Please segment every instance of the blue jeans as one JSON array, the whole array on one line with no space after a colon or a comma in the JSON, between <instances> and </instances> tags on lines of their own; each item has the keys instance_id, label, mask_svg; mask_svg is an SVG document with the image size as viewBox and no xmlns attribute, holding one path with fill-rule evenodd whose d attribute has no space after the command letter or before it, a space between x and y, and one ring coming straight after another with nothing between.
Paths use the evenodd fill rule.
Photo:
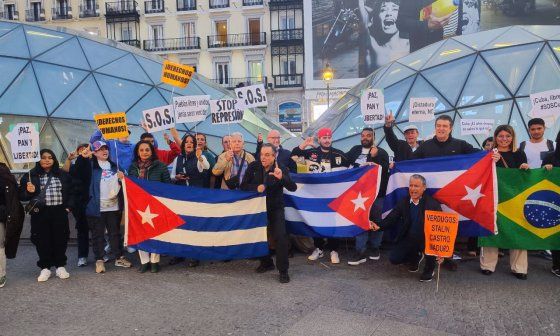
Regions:
<instances>
[{"instance_id":1,"label":"blue jeans","mask_svg":"<svg viewBox=\"0 0 560 336\"><path fill-rule=\"evenodd\" d=\"M383 231L367 231L355 237L355 252L362 254L366 252L368 240L370 243L371 247L375 249L380 247L383 235ZM384 197L378 197L375 201L371 209L371 217L375 223L380 223L381 219Z\"/></svg>"}]
</instances>

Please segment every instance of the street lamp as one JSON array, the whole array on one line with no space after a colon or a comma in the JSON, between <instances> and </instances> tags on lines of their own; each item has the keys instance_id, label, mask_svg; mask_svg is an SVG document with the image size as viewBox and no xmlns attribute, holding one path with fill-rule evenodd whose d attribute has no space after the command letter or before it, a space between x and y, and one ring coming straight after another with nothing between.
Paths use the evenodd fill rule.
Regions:
<instances>
[{"instance_id":1,"label":"street lamp","mask_svg":"<svg viewBox=\"0 0 560 336\"><path fill-rule=\"evenodd\" d=\"M322 72L322 77L325 82L326 82L327 96L327 109L330 108L330 81L333 80L334 76L334 71L330 66L328 62Z\"/></svg>"}]
</instances>

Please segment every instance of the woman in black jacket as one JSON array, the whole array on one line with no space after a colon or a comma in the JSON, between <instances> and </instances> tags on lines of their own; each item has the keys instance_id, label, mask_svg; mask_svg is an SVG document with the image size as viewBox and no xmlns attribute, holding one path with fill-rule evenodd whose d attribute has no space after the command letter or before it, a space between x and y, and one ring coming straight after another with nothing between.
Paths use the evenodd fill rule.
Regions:
<instances>
[{"instance_id":1,"label":"woman in black jacket","mask_svg":"<svg viewBox=\"0 0 560 336\"><path fill-rule=\"evenodd\" d=\"M560 131L559 131L556 138L556 148L554 152L547 155L543 161L542 165L546 170L551 171L555 167L560 167ZM560 277L560 250L551 250L552 256L553 265L551 270L556 276Z\"/></svg>"},{"instance_id":2,"label":"woman in black jacket","mask_svg":"<svg viewBox=\"0 0 560 336\"><path fill-rule=\"evenodd\" d=\"M62 279L68 278L69 274L65 268L67 259L66 253L69 231L68 214L73 207L72 180L68 173L59 168L59 163L54 153L49 149L42 149L40 153L41 159L30 172L22 177L20 185L20 195L22 200L29 201L33 207L29 212L31 216L31 240L36 247L39 258L37 265L42 269L37 281L42 282L49 280L51 273L50 268L54 266L56 270L56 276Z\"/></svg>"},{"instance_id":3,"label":"woman in black jacket","mask_svg":"<svg viewBox=\"0 0 560 336\"><path fill-rule=\"evenodd\" d=\"M173 162L171 174L171 179L177 184L199 187L205 187L210 165L208 160L202 150L197 148L197 141L194 135L189 134L184 137L181 146L181 154Z\"/></svg>"}]
</instances>

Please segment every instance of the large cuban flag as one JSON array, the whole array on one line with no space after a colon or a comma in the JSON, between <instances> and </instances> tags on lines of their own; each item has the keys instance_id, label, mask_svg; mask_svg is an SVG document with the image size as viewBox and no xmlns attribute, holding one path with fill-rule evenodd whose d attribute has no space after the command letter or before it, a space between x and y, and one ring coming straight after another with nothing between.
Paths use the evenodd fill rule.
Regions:
<instances>
[{"instance_id":1,"label":"large cuban flag","mask_svg":"<svg viewBox=\"0 0 560 336\"><path fill-rule=\"evenodd\" d=\"M442 211L455 212L460 215L459 236L487 236L497 233L496 218L498 195L497 181L495 164L492 159L492 152L481 151L473 154L448 156L425 159L396 162L389 179L386 197L384 203L384 218L399 200L408 195L408 187L410 175L419 174L425 177L427 182L427 192L442 204Z\"/></svg>"},{"instance_id":2,"label":"large cuban flag","mask_svg":"<svg viewBox=\"0 0 560 336\"><path fill-rule=\"evenodd\" d=\"M149 252L203 260L224 260L254 258L268 254L266 203L265 195L253 192L215 190L175 185L130 178L125 178L124 186L126 207L125 226L125 244Z\"/></svg>"},{"instance_id":3,"label":"large cuban flag","mask_svg":"<svg viewBox=\"0 0 560 336\"><path fill-rule=\"evenodd\" d=\"M379 191L380 179L380 166L374 165L327 173L309 174L292 174L291 177L298 186L297 191L293 192L284 191L286 224L289 232L294 234L313 237L353 237L369 229L369 213Z\"/></svg>"}]
</instances>

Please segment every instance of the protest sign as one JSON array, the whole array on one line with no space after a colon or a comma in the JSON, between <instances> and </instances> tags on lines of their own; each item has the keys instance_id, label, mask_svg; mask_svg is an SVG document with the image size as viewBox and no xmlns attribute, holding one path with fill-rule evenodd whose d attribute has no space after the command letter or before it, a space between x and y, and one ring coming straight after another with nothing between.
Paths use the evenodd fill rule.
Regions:
<instances>
[{"instance_id":1,"label":"protest sign","mask_svg":"<svg viewBox=\"0 0 560 336\"><path fill-rule=\"evenodd\" d=\"M10 141L13 163L27 163L40 161L40 150L39 131L39 127L37 123L20 123L9 126L9 131L6 135L6 138Z\"/></svg>"},{"instance_id":2,"label":"protest sign","mask_svg":"<svg viewBox=\"0 0 560 336\"><path fill-rule=\"evenodd\" d=\"M534 118L539 118L548 119L552 118L554 119L560 117L560 89L559 89L536 93L530 95L530 99L532 103L532 109L529 114Z\"/></svg>"},{"instance_id":3,"label":"protest sign","mask_svg":"<svg viewBox=\"0 0 560 336\"><path fill-rule=\"evenodd\" d=\"M426 98L410 98L409 109L409 122L421 122L430 121L435 118L434 113L435 108L437 99L432 97L428 97Z\"/></svg>"},{"instance_id":4,"label":"protest sign","mask_svg":"<svg viewBox=\"0 0 560 336\"><path fill-rule=\"evenodd\" d=\"M243 119L244 110L237 108L237 99L221 99L219 100L210 100L211 114L211 118L212 124L221 124L240 123Z\"/></svg>"},{"instance_id":5,"label":"protest sign","mask_svg":"<svg viewBox=\"0 0 560 336\"><path fill-rule=\"evenodd\" d=\"M377 89L369 89L364 91L361 97L361 109L363 118L365 124L377 124L385 122L385 113L384 96L381 90Z\"/></svg>"},{"instance_id":6,"label":"protest sign","mask_svg":"<svg viewBox=\"0 0 560 336\"><path fill-rule=\"evenodd\" d=\"M173 101L175 113L175 123L184 123L197 122L205 120L206 116L206 112L209 105L210 95L199 95L197 96L182 96L174 97Z\"/></svg>"},{"instance_id":7,"label":"protest sign","mask_svg":"<svg viewBox=\"0 0 560 336\"><path fill-rule=\"evenodd\" d=\"M173 113L173 105L167 105L143 111L143 114L145 125L150 133L151 133L168 129L175 127L175 117Z\"/></svg>"},{"instance_id":8,"label":"protest sign","mask_svg":"<svg viewBox=\"0 0 560 336\"><path fill-rule=\"evenodd\" d=\"M480 134L485 135L489 135L494 127L494 119L461 119L461 135L476 135Z\"/></svg>"},{"instance_id":9,"label":"protest sign","mask_svg":"<svg viewBox=\"0 0 560 336\"><path fill-rule=\"evenodd\" d=\"M185 88L190 81L194 72L194 68L190 66L175 63L165 60L163 63L162 73L161 80L164 83L181 88Z\"/></svg>"},{"instance_id":10,"label":"protest sign","mask_svg":"<svg viewBox=\"0 0 560 336\"><path fill-rule=\"evenodd\" d=\"M94 115L94 120L103 136L104 139L108 140L121 138L129 136L127 125L126 114L125 112L120 112L116 113L107 113Z\"/></svg>"},{"instance_id":11,"label":"protest sign","mask_svg":"<svg viewBox=\"0 0 560 336\"><path fill-rule=\"evenodd\" d=\"M425 210L425 217L424 225L425 233L425 254L428 255L447 258L452 257L454 248L455 240L457 235L459 219L459 215L455 213L449 213L438 211Z\"/></svg>"},{"instance_id":12,"label":"protest sign","mask_svg":"<svg viewBox=\"0 0 560 336\"><path fill-rule=\"evenodd\" d=\"M256 84L256 85L241 87L235 89L235 94L237 98L238 102L238 108L266 107L268 105L267 101L266 92L264 84Z\"/></svg>"}]
</instances>

